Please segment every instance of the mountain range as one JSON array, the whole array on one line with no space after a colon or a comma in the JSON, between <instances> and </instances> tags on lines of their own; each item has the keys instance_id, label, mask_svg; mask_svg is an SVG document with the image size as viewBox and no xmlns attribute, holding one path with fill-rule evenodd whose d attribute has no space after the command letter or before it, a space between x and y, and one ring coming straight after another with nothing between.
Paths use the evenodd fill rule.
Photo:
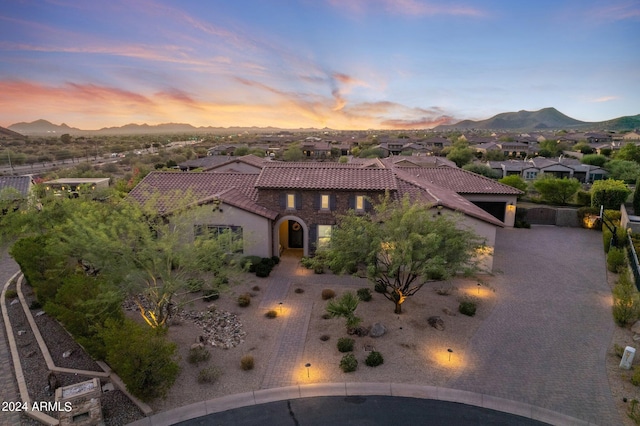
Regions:
<instances>
[{"instance_id":1,"label":"mountain range","mask_svg":"<svg viewBox=\"0 0 640 426\"><path fill-rule=\"evenodd\" d=\"M586 122L574 119L551 107L535 111L527 111L509 112L498 114L488 119L478 121L464 120L454 124L437 126L433 130L438 131L461 130L534 131L569 130L600 130L615 131L632 130L640 128L640 115L622 117L600 122ZM0 136L18 137L14 133L29 136L54 136L67 133L74 135L127 135L140 134L211 133L274 132L292 129L281 129L273 127L195 127L189 124L181 123L168 123L156 125L140 124L129 124L119 127L110 127L97 130L83 130L63 124L57 125L45 120L41 119L29 123L23 122L12 124L6 129L0 127ZM301 129L296 132L317 131L321 129Z\"/></svg>"}]
</instances>

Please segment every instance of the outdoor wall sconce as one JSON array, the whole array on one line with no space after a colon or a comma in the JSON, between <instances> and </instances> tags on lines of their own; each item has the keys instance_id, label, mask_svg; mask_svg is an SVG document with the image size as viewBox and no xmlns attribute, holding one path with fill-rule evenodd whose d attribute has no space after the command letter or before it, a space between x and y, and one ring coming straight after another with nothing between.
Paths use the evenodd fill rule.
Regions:
<instances>
[{"instance_id":1,"label":"outdoor wall sconce","mask_svg":"<svg viewBox=\"0 0 640 426\"><path fill-rule=\"evenodd\" d=\"M516 209L514 204L510 202L507 206L507 211L511 212L515 212L515 208Z\"/></svg>"}]
</instances>

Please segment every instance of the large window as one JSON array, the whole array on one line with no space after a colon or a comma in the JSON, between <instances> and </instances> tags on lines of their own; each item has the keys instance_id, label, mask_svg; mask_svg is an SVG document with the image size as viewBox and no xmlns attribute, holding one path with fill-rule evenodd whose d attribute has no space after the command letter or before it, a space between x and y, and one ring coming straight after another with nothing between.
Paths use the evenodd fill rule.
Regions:
<instances>
[{"instance_id":1,"label":"large window","mask_svg":"<svg viewBox=\"0 0 640 426\"><path fill-rule=\"evenodd\" d=\"M215 238L228 253L243 253L243 229L241 226L225 225L194 225L194 234L196 238Z\"/></svg>"},{"instance_id":2,"label":"large window","mask_svg":"<svg viewBox=\"0 0 640 426\"><path fill-rule=\"evenodd\" d=\"M330 243L332 231L332 225L318 225L317 228L318 236L317 249L319 250L323 249L328 248Z\"/></svg>"}]
</instances>

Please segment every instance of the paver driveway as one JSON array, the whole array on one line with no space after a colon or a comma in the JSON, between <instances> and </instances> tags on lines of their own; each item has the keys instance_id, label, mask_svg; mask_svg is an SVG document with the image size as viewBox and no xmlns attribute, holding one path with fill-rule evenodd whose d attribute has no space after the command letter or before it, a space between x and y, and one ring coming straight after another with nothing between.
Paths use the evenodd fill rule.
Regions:
<instances>
[{"instance_id":1,"label":"paver driveway","mask_svg":"<svg viewBox=\"0 0 640 426\"><path fill-rule=\"evenodd\" d=\"M490 316L480 327L472 339L466 357L469 361L463 372L451 382L449 387L487 394L535 405L601 425L620 425L620 419L614 405L606 375L605 356L614 328L611 310L611 293L606 280L605 262L600 233L581 229L535 226L531 229L503 229L498 231L494 269L504 271L494 279L499 301Z\"/></svg>"}]
</instances>

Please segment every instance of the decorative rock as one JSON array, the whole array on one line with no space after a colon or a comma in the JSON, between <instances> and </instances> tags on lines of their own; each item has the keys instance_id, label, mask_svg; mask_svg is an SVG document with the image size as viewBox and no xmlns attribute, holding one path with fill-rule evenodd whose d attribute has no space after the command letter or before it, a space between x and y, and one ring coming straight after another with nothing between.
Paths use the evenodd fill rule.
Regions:
<instances>
[{"instance_id":1,"label":"decorative rock","mask_svg":"<svg viewBox=\"0 0 640 426\"><path fill-rule=\"evenodd\" d=\"M25 334L26 334L26 330L20 330L17 332L19 336L21 336Z\"/></svg>"},{"instance_id":2,"label":"decorative rock","mask_svg":"<svg viewBox=\"0 0 640 426\"><path fill-rule=\"evenodd\" d=\"M11 301L10 306L17 305L15 304L19 303L19 300L17 299L15 299Z\"/></svg>"},{"instance_id":3,"label":"decorative rock","mask_svg":"<svg viewBox=\"0 0 640 426\"><path fill-rule=\"evenodd\" d=\"M442 331L445 329L444 324L444 322L441 317L437 316L433 316L428 318L428 322L430 326L431 326L437 330Z\"/></svg>"},{"instance_id":4,"label":"decorative rock","mask_svg":"<svg viewBox=\"0 0 640 426\"><path fill-rule=\"evenodd\" d=\"M640 334L640 320L638 322L637 320L631 328L631 331L636 334Z\"/></svg>"},{"instance_id":5,"label":"decorative rock","mask_svg":"<svg viewBox=\"0 0 640 426\"><path fill-rule=\"evenodd\" d=\"M202 343L195 343L191 345L190 349L193 350L200 348L204 348L204 344Z\"/></svg>"},{"instance_id":6,"label":"decorative rock","mask_svg":"<svg viewBox=\"0 0 640 426\"><path fill-rule=\"evenodd\" d=\"M69 358L73 352L73 350L68 350L66 351L62 354L63 358Z\"/></svg>"},{"instance_id":7,"label":"decorative rock","mask_svg":"<svg viewBox=\"0 0 640 426\"><path fill-rule=\"evenodd\" d=\"M102 392L107 392L114 391L115 389L114 385L111 383L106 383L106 384L102 386Z\"/></svg>"},{"instance_id":8,"label":"decorative rock","mask_svg":"<svg viewBox=\"0 0 640 426\"><path fill-rule=\"evenodd\" d=\"M30 358L34 356L35 354L36 356L36 351L31 351L27 353L26 356L28 358Z\"/></svg>"},{"instance_id":9,"label":"decorative rock","mask_svg":"<svg viewBox=\"0 0 640 426\"><path fill-rule=\"evenodd\" d=\"M449 309L448 308L444 308L443 310L443 314L444 313L449 316L456 316L457 314Z\"/></svg>"},{"instance_id":10,"label":"decorative rock","mask_svg":"<svg viewBox=\"0 0 640 426\"><path fill-rule=\"evenodd\" d=\"M41 311L37 312L35 316L38 317L39 317L45 314L45 312L44 311Z\"/></svg>"},{"instance_id":11,"label":"decorative rock","mask_svg":"<svg viewBox=\"0 0 640 426\"><path fill-rule=\"evenodd\" d=\"M370 336L376 338L383 336L386 332L386 330L385 326L380 323L375 323L372 327L369 333Z\"/></svg>"}]
</instances>

